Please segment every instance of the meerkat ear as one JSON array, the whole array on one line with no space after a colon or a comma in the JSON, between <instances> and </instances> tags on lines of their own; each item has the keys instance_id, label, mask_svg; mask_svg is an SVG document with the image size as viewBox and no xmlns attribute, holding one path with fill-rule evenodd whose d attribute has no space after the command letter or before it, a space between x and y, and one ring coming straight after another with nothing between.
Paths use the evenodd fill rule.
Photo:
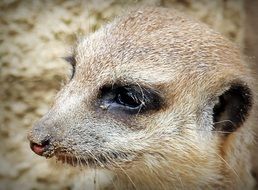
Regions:
<instances>
[{"instance_id":1,"label":"meerkat ear","mask_svg":"<svg viewBox=\"0 0 258 190\"><path fill-rule=\"evenodd\" d=\"M214 126L214 130L222 131L226 133L230 133L233 132L242 126L243 122L245 121L248 116L252 106L252 94L250 88L246 85L240 84L242 83L236 83L238 84L234 84L227 90L221 95L218 98L219 102L214 106L213 110Z\"/></svg>"}]
</instances>

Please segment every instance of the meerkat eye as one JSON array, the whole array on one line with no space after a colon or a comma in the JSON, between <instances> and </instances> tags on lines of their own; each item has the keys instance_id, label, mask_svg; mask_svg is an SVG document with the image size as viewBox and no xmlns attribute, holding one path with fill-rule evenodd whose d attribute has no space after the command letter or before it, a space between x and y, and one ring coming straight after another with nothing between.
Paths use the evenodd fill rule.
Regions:
<instances>
[{"instance_id":1,"label":"meerkat eye","mask_svg":"<svg viewBox=\"0 0 258 190\"><path fill-rule=\"evenodd\" d=\"M118 88L117 91L115 99L116 103L117 103L121 105L133 108L137 108L137 107L145 105L143 101L142 103L140 99L143 99L143 97L139 97L139 94L138 94L134 92L129 89L125 88Z\"/></svg>"},{"instance_id":2,"label":"meerkat eye","mask_svg":"<svg viewBox=\"0 0 258 190\"><path fill-rule=\"evenodd\" d=\"M155 91L151 89L147 88L140 87L135 85L131 85L123 86L114 85L111 87L105 87L101 89L100 102L100 107L109 111L114 112L121 112L121 111L128 114L136 114L144 112L144 111L158 109L162 107L162 103L163 101L159 94Z\"/></svg>"},{"instance_id":3,"label":"meerkat eye","mask_svg":"<svg viewBox=\"0 0 258 190\"><path fill-rule=\"evenodd\" d=\"M72 73L70 79L72 79L73 78L75 74L76 62L75 58L73 55L71 56L64 57L64 60L69 63L72 67Z\"/></svg>"}]
</instances>

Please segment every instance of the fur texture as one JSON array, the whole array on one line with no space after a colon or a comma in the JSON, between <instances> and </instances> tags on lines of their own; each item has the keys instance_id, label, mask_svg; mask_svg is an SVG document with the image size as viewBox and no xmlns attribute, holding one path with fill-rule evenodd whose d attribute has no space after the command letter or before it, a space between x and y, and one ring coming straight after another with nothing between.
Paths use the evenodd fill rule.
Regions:
<instances>
[{"instance_id":1,"label":"fur texture","mask_svg":"<svg viewBox=\"0 0 258 190\"><path fill-rule=\"evenodd\" d=\"M109 171L108 175L112 178L108 189L253 189L254 181L251 175L250 154L249 147L252 143L253 136L251 127L254 116L255 93L253 91L253 80L247 64L243 59L238 48L222 36L205 25L183 15L174 10L161 8L146 8L132 11L109 24L91 35L80 40L74 49L74 58L75 72L73 77L58 94L52 108L29 133L29 140L35 144L42 146L47 138L48 144L42 156L50 157L55 156L60 160L76 165ZM101 89L106 86L127 86L133 84L143 91L150 89L155 92L165 103L157 110L152 110L131 115L121 111L112 110L101 101ZM218 102L221 95L235 84L244 86L249 92L239 92L242 98L250 98L246 115L232 132L215 129L214 114L214 107ZM143 103L148 100L142 98ZM228 122L226 119L219 122Z\"/></svg>"}]
</instances>

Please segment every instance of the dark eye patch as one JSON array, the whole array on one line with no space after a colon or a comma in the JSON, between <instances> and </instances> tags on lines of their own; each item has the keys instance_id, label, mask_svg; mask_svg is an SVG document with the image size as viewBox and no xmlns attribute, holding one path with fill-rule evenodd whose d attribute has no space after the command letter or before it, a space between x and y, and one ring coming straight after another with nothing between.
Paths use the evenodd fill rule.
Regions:
<instances>
[{"instance_id":1,"label":"dark eye patch","mask_svg":"<svg viewBox=\"0 0 258 190\"><path fill-rule=\"evenodd\" d=\"M71 79L74 77L76 68L76 60L74 55L72 55L70 56L69 56L62 58L72 66L72 72Z\"/></svg>"},{"instance_id":2,"label":"dark eye patch","mask_svg":"<svg viewBox=\"0 0 258 190\"><path fill-rule=\"evenodd\" d=\"M128 114L137 114L153 110L159 110L162 106L164 103L163 99L158 92L152 89L144 87L142 87L138 85L113 85L111 86L104 86L104 87L100 89L100 94L99 98L100 102L100 107L109 111L114 112L122 112Z\"/></svg>"}]
</instances>

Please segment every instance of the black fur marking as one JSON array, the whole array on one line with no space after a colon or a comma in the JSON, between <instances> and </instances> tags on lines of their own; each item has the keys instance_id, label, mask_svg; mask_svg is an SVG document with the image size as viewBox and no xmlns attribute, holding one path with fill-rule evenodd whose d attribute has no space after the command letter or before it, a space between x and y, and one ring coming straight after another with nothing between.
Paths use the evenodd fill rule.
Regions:
<instances>
[{"instance_id":1,"label":"black fur marking","mask_svg":"<svg viewBox=\"0 0 258 190\"><path fill-rule=\"evenodd\" d=\"M158 110L163 107L162 106L164 102L163 99L158 92L152 89L138 86L139 85L115 85L117 84L110 86L104 86L100 91L100 95L99 97L100 101L100 105L105 106L108 111L129 114L137 114L153 110Z\"/></svg>"},{"instance_id":2,"label":"black fur marking","mask_svg":"<svg viewBox=\"0 0 258 190\"><path fill-rule=\"evenodd\" d=\"M252 95L251 91L247 86L240 84L233 84L230 88L230 89L224 92L219 98L219 103L215 105L213 110L214 126L214 130L219 130L224 132L229 133L236 131L242 124L248 116L250 109L251 111L252 103Z\"/></svg>"},{"instance_id":3,"label":"black fur marking","mask_svg":"<svg viewBox=\"0 0 258 190\"><path fill-rule=\"evenodd\" d=\"M72 55L70 56L69 56L62 58L72 66L72 72L71 79L74 77L75 73L76 64L76 60L74 56Z\"/></svg>"}]
</instances>

